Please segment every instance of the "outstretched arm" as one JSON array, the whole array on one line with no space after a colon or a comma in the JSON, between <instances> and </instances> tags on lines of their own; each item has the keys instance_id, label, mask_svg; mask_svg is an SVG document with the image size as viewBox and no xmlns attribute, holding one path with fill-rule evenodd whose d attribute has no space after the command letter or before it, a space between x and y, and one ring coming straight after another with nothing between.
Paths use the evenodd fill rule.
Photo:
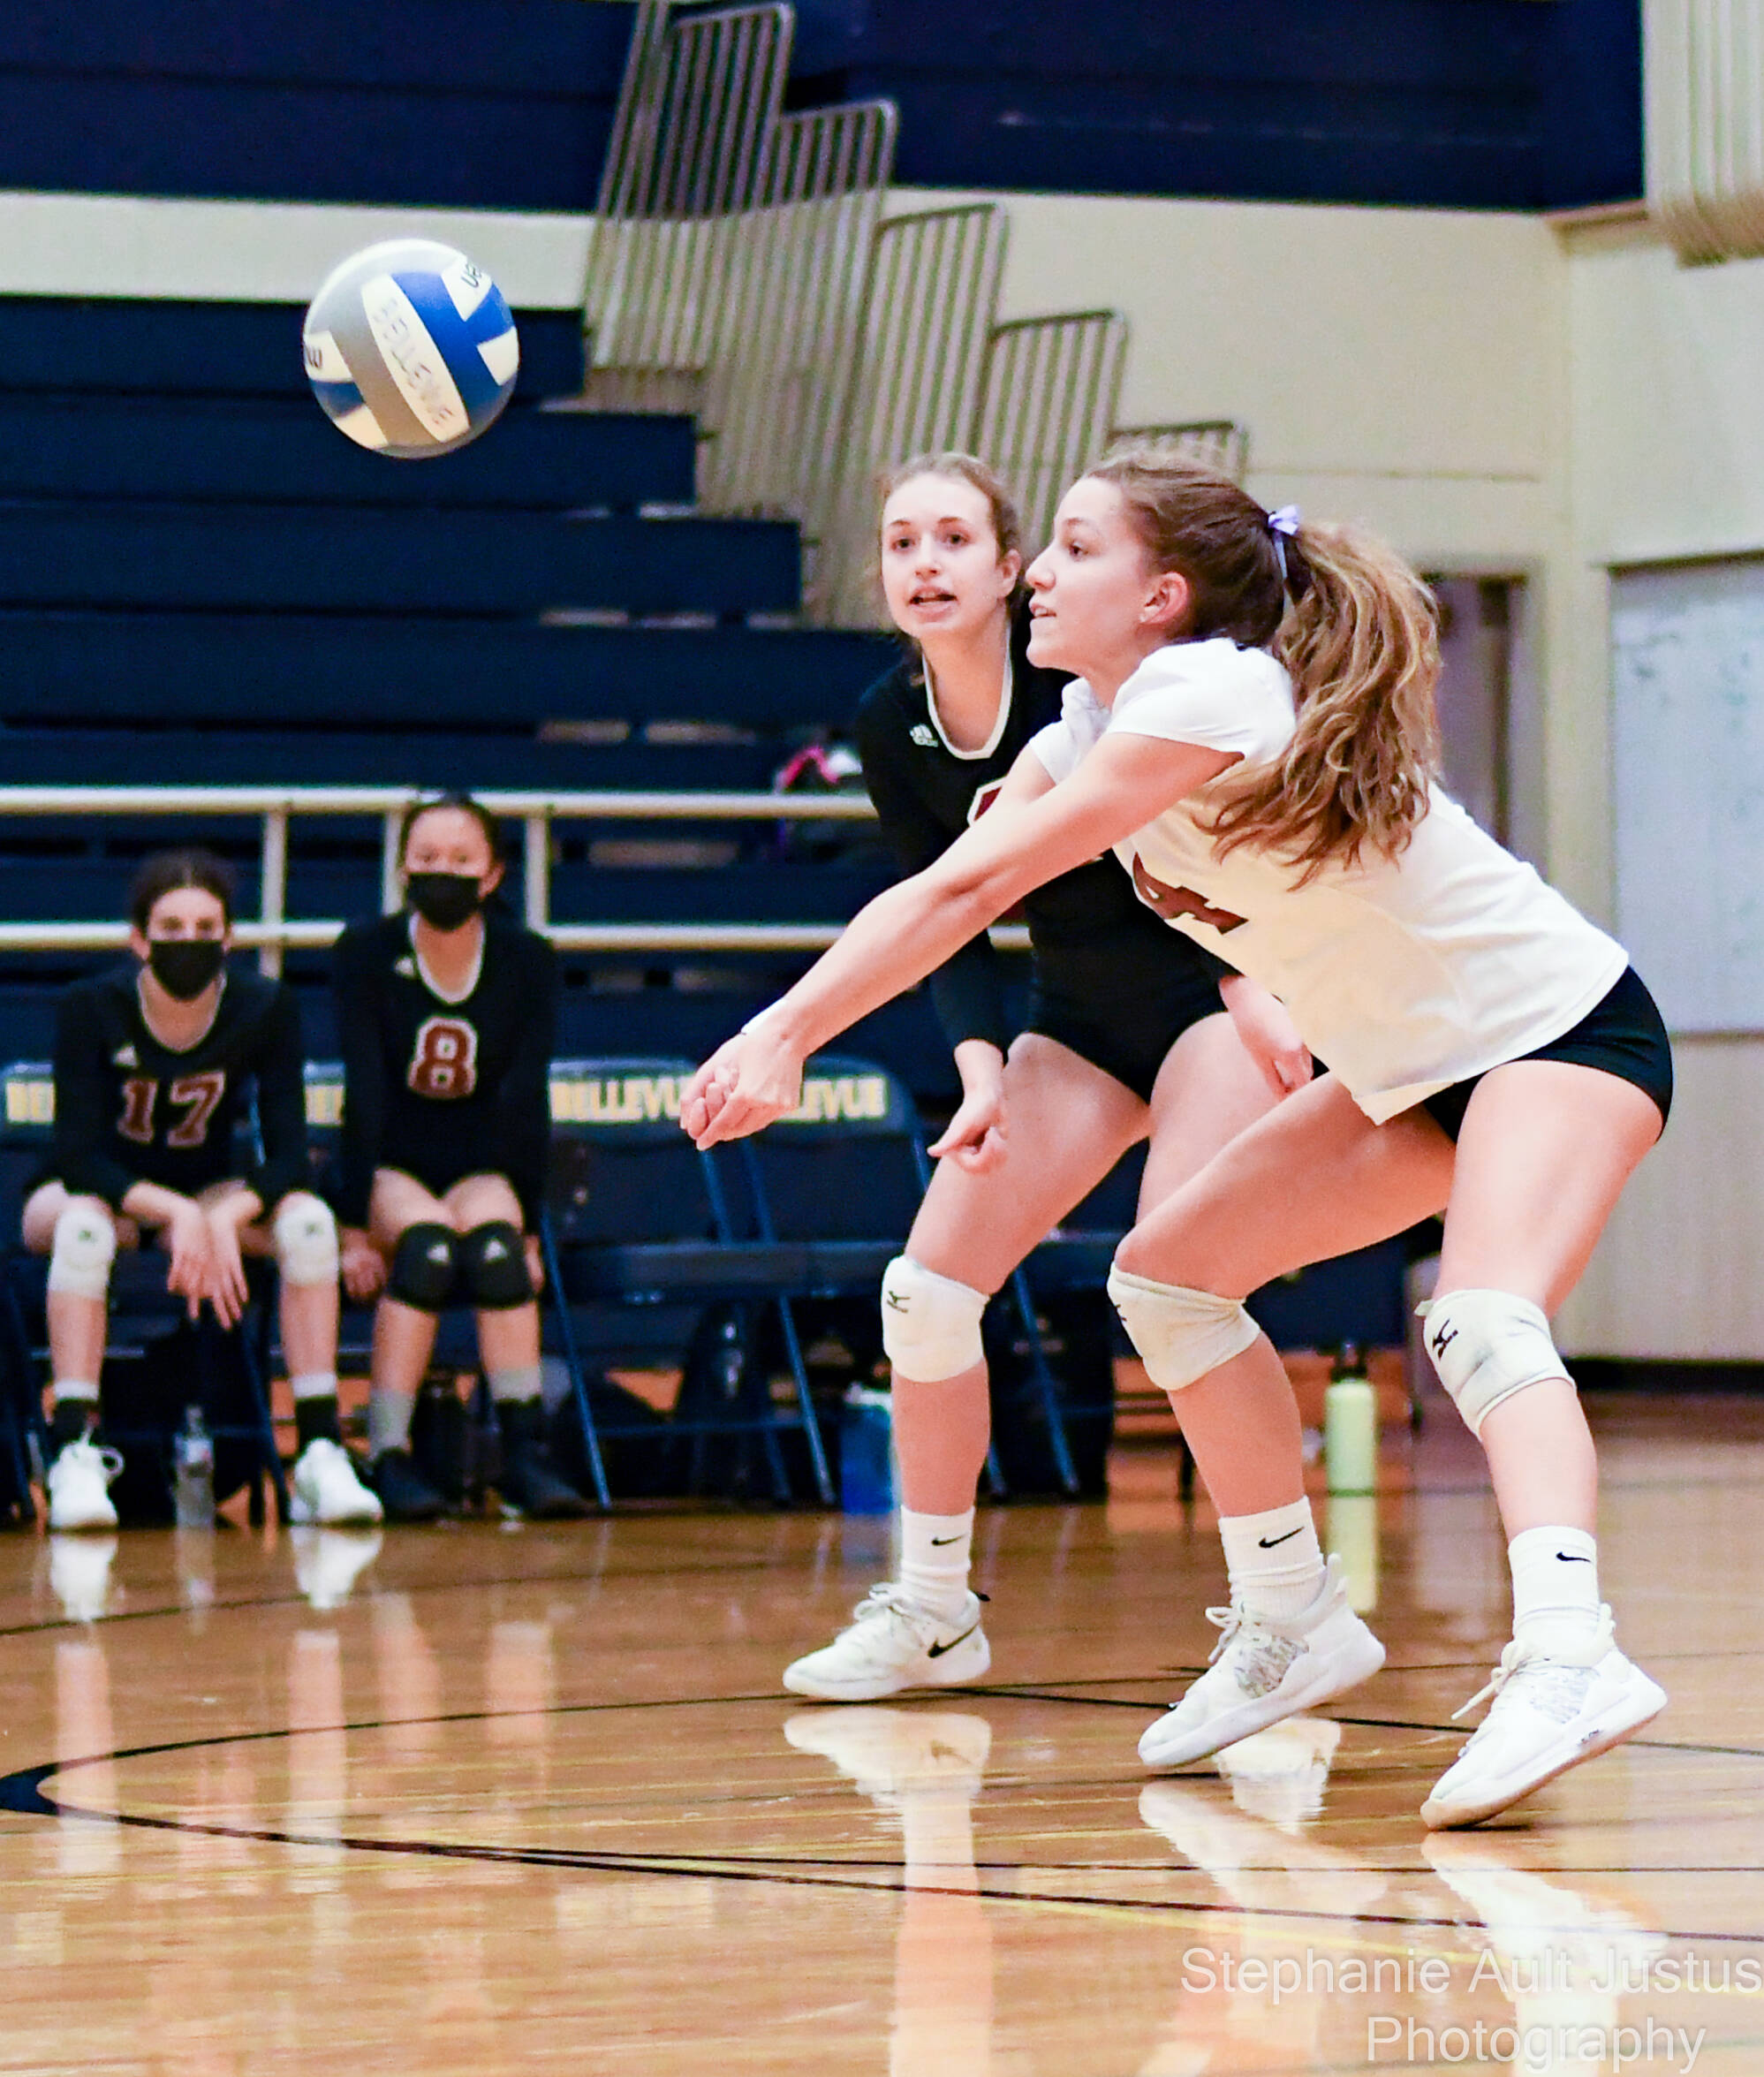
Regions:
<instances>
[{"instance_id":1,"label":"outstretched arm","mask_svg":"<svg viewBox=\"0 0 1764 2077\"><path fill-rule=\"evenodd\" d=\"M1102 853L1237 761L1231 754L1160 739L1126 735L1102 740L1071 777L1033 800L1001 801L923 871L890 888L867 905L806 976L697 1072L684 1095L682 1123L700 1147L755 1132L795 1106L804 1060L849 1027L920 980L1038 885Z\"/></svg>"}]
</instances>

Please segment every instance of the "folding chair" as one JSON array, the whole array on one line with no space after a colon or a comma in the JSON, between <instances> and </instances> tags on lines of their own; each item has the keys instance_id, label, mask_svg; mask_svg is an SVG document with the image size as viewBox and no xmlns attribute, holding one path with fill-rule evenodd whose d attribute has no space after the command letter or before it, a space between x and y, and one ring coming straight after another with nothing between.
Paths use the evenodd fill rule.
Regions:
<instances>
[{"instance_id":1,"label":"folding chair","mask_svg":"<svg viewBox=\"0 0 1764 2077\"><path fill-rule=\"evenodd\" d=\"M805 1281L778 1297L787 1313L791 1297L860 1298L872 1304L884 1269L903 1247L930 1178L930 1164L912 1098L904 1084L878 1064L829 1053L808 1063L799 1109L757 1136L737 1143L750 1216L761 1240L801 1244L807 1253ZM1075 1495L1081 1486L1069 1445L1062 1389L1048 1360L1028 1281L1019 1269L1000 1295L1006 1314L1014 1313L1057 1476L1065 1492ZM988 1450L987 1477L996 1497L1004 1497L1006 1482L996 1445Z\"/></svg>"},{"instance_id":2,"label":"folding chair","mask_svg":"<svg viewBox=\"0 0 1764 2077\"><path fill-rule=\"evenodd\" d=\"M237 1349L251 1416L243 1423L221 1419L214 1343L221 1331L206 1311L199 1324L193 1402L201 1404L212 1436L250 1442L256 1467L249 1503L254 1524L264 1520L264 1481L275 1490L280 1520L289 1519L289 1496L264 1382L268 1310L261 1286L266 1276L273 1282L273 1265L251 1263L254 1310L228 1336ZM140 1355L155 1329L163 1330L185 1317L185 1301L165 1289L163 1257L145 1249L118 1252L111 1275L106 1358ZM33 1385L48 1351L30 1325L42 1315L48 1263L15 1243L5 1254L4 1284L6 1334L18 1373L25 1382L24 1417L43 1447L40 1396ZM53 1146L54 1093L51 1067L42 1062L19 1062L0 1070L0 1098L4 1103L4 1148L8 1154L39 1163ZM164 1445L164 1433L107 1423L107 1436L118 1446ZM242 1150L241 1169L250 1165L249 1150Z\"/></svg>"},{"instance_id":3,"label":"folding chair","mask_svg":"<svg viewBox=\"0 0 1764 2077\"><path fill-rule=\"evenodd\" d=\"M804 1280L806 1252L761 1235L736 1240L719 1164L691 1146L678 1123L679 1093L694 1069L685 1060L613 1057L556 1061L550 1071L555 1170L541 1229L549 1303L582 1427L590 1474L602 1505L611 1501L602 1444L655 1433L596 1421L583 1367L584 1342L592 1338L595 1356L678 1357L708 1308L721 1304L761 1307ZM675 1415L668 1432L700 1438L721 1435L758 1437L779 1501L791 1493L780 1436L799 1430L818 1497L830 1505L832 1486L799 1340L787 1302L777 1307L795 1401L793 1418L773 1405L763 1364L743 1363L726 1416Z\"/></svg>"}]
</instances>

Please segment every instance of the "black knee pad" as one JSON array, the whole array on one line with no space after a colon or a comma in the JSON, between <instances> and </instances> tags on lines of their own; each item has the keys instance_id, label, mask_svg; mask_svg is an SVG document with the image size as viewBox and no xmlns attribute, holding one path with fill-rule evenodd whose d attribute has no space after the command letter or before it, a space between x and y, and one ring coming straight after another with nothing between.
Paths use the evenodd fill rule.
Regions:
<instances>
[{"instance_id":1,"label":"black knee pad","mask_svg":"<svg viewBox=\"0 0 1764 2077\"><path fill-rule=\"evenodd\" d=\"M400 1237L394 1252L386 1287L387 1295L416 1310L439 1314L452 1298L458 1276L458 1238L451 1228L435 1223L417 1223L407 1228Z\"/></svg>"},{"instance_id":2,"label":"black knee pad","mask_svg":"<svg viewBox=\"0 0 1764 2077\"><path fill-rule=\"evenodd\" d=\"M481 1310L511 1309L529 1302L535 1294L527 1266L522 1234L511 1223L493 1220L473 1227L458 1238L458 1255L462 1279L472 1306Z\"/></svg>"}]
</instances>

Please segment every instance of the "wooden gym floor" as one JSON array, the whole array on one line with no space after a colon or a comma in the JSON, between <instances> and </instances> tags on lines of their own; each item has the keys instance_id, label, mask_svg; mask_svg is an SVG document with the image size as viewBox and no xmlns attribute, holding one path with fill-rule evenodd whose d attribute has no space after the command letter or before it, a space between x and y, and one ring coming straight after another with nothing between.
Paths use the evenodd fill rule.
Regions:
<instances>
[{"instance_id":1,"label":"wooden gym floor","mask_svg":"<svg viewBox=\"0 0 1764 2077\"><path fill-rule=\"evenodd\" d=\"M1671 1709L1647 1732L1479 1832L1428 1838L1415 1812L1462 1736L1447 1719L1482 1681L1507 1632L1503 1549L1473 1449L1443 1420L1389 1444L1375 1522L1336 1512L1334 1535L1370 1580L1391 1665L1327 1721L1307 1718L1176 1777L1148 1780L1133 1755L1139 1729L1206 1656L1222 1580L1210 1515L1178 1512L1168 1447L1126 1451L1109 1505L987 1511L977 1540L996 1666L985 1688L889 1706L828 1709L784 1698L779 1667L826 1636L879 1572L880 1525L803 1515L640 1514L557 1529L483 1524L371 1535L136 1533L55 1551L40 1537L0 1540L0 1651L6 1698L0 1798L0 2071L214 2077L287 2072L886 2073L888 2077L1112 2077L1388 2070L1764 2073L1764 1641L1756 1531L1764 1498L1764 1406L1747 1400L1592 1401L1606 1464L1604 1565L1624 1642L1671 1691Z\"/></svg>"}]
</instances>

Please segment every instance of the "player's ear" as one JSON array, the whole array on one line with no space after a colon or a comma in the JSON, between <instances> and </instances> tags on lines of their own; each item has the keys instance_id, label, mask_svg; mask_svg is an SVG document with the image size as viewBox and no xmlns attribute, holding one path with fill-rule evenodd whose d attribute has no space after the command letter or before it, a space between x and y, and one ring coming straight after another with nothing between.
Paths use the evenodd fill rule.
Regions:
<instances>
[{"instance_id":1,"label":"player's ear","mask_svg":"<svg viewBox=\"0 0 1764 2077\"><path fill-rule=\"evenodd\" d=\"M1162 625L1171 634L1187 618L1192 604L1192 590L1188 580L1178 572L1168 571L1157 574L1147 595L1141 612L1142 620Z\"/></svg>"},{"instance_id":2,"label":"player's ear","mask_svg":"<svg viewBox=\"0 0 1764 2077\"><path fill-rule=\"evenodd\" d=\"M490 868L487 874L481 877L480 885L482 895L486 899L496 891L503 881L506 869L504 862L498 859Z\"/></svg>"},{"instance_id":3,"label":"player's ear","mask_svg":"<svg viewBox=\"0 0 1764 2077\"><path fill-rule=\"evenodd\" d=\"M148 938L139 927L132 923L128 941L129 948L135 958L144 963L149 959L149 947Z\"/></svg>"}]
</instances>

